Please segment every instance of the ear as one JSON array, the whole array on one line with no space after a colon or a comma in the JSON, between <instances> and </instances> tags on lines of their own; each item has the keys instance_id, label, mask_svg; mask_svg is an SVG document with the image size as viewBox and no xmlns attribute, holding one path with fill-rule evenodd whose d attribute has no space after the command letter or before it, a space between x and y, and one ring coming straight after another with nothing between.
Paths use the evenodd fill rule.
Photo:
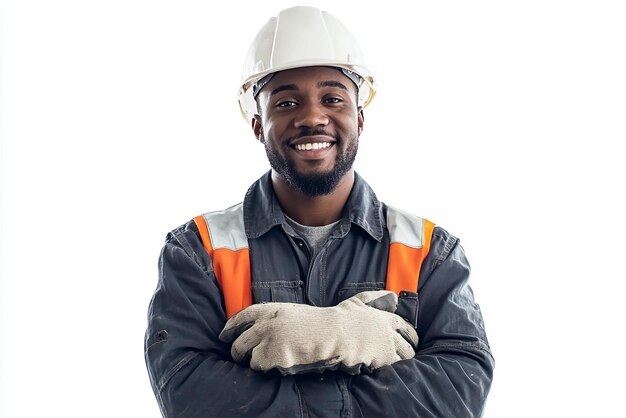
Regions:
<instances>
[{"instance_id":1,"label":"ear","mask_svg":"<svg viewBox=\"0 0 626 418\"><path fill-rule=\"evenodd\" d=\"M364 114L363 109L364 108L360 107L358 109L358 115L357 119L358 127L358 133L360 137L360 135L363 129L364 123Z\"/></svg>"},{"instance_id":2,"label":"ear","mask_svg":"<svg viewBox=\"0 0 626 418\"><path fill-rule=\"evenodd\" d=\"M254 116L251 122L251 126L255 135L256 138L262 143L264 143L263 128L262 129L261 117L258 115L254 115Z\"/></svg>"}]
</instances>

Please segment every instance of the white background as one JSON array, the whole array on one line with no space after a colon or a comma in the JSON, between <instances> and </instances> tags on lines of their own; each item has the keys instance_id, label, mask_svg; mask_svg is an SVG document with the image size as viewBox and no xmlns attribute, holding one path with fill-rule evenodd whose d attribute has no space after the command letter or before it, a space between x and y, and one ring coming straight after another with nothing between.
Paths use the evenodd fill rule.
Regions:
<instances>
[{"instance_id":1,"label":"white background","mask_svg":"<svg viewBox=\"0 0 626 418\"><path fill-rule=\"evenodd\" d=\"M315 5L338 16L356 35L378 80L380 91L367 113L356 167L385 202L431 219L461 238L473 268L472 285L483 312L496 361L495 380L484 417L625 417L624 256L624 143L626 139L626 3L622 1L459 1L369 2L361 1L317 1ZM142 0L14 0L1 2L1 151L0 417L159 417L145 368L142 348L147 306L157 280L157 257L166 233L199 213L224 208L241 200L248 186L268 168L263 150L238 112L236 93L245 52L260 26L278 11L296 3L284 1L231 2Z\"/></svg>"}]
</instances>

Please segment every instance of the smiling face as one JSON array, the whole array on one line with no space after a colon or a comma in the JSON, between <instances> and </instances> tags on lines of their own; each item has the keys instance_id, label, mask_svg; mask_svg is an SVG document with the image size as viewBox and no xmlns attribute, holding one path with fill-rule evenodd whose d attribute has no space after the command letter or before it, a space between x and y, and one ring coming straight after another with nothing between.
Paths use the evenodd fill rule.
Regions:
<instances>
[{"instance_id":1,"label":"smiling face","mask_svg":"<svg viewBox=\"0 0 626 418\"><path fill-rule=\"evenodd\" d=\"M264 143L267 155L273 170L287 185L309 196L325 195L333 191L344 176L351 172L358 147L358 140L363 124L362 110L357 107L356 85L338 69L327 67L306 67L278 72L263 88L257 97L260 115L256 115L252 123L256 137Z\"/></svg>"}]
</instances>

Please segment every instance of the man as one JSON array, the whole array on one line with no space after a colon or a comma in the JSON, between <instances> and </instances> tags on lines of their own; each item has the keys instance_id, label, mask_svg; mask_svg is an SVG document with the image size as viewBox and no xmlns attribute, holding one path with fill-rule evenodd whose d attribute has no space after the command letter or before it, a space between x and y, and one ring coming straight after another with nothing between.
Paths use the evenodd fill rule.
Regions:
<instances>
[{"instance_id":1,"label":"man","mask_svg":"<svg viewBox=\"0 0 626 418\"><path fill-rule=\"evenodd\" d=\"M429 222L383 204L352 168L364 122L363 109L375 95L374 77L363 67L361 53L351 35L335 17L310 7L296 7L283 11L260 30L250 50L240 94L241 108L257 139L264 144L272 170L251 186L241 205L200 216L169 233L160 260L160 279L149 310L145 352L151 383L164 417L341 417L358 416L480 417L492 380L493 363L480 311L467 284L470 268L456 237Z\"/></svg>"}]
</instances>

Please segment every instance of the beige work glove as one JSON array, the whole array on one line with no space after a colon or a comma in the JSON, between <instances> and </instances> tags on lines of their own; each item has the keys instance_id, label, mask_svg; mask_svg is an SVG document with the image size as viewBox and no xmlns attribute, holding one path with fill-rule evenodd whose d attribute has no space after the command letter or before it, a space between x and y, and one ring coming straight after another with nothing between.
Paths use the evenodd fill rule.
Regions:
<instances>
[{"instance_id":1,"label":"beige work glove","mask_svg":"<svg viewBox=\"0 0 626 418\"><path fill-rule=\"evenodd\" d=\"M389 290L361 292L333 307L316 307L304 304L282 303L271 303L255 304L239 312L228 320L219 337L223 342L232 343L231 354L235 361L246 365L249 360L251 369L262 371L277 369L284 375L327 370L342 370L352 374L366 372L395 363L400 360L414 357L419 337L412 325L394 313L397 306L397 295Z\"/></svg>"}]
</instances>

